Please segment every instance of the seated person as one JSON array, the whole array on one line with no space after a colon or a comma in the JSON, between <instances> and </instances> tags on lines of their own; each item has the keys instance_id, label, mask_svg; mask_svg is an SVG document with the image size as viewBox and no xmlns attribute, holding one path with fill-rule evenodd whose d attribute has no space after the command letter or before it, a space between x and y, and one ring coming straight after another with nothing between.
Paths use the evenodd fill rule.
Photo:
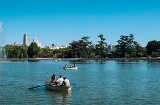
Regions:
<instances>
[{"instance_id":1,"label":"seated person","mask_svg":"<svg viewBox=\"0 0 160 105\"><path fill-rule=\"evenodd\" d=\"M50 80L51 84L56 85L57 85L56 78L55 74L53 74L51 78L51 82Z\"/></svg>"},{"instance_id":2,"label":"seated person","mask_svg":"<svg viewBox=\"0 0 160 105\"><path fill-rule=\"evenodd\" d=\"M65 67L67 67L67 64L65 64Z\"/></svg>"},{"instance_id":3,"label":"seated person","mask_svg":"<svg viewBox=\"0 0 160 105\"><path fill-rule=\"evenodd\" d=\"M70 84L69 80L65 77L63 78L64 80L62 85L65 86L70 86Z\"/></svg>"},{"instance_id":4,"label":"seated person","mask_svg":"<svg viewBox=\"0 0 160 105\"><path fill-rule=\"evenodd\" d=\"M62 84L63 80L62 75L60 75L58 80L57 81L58 85L57 83L58 86L62 86Z\"/></svg>"}]
</instances>

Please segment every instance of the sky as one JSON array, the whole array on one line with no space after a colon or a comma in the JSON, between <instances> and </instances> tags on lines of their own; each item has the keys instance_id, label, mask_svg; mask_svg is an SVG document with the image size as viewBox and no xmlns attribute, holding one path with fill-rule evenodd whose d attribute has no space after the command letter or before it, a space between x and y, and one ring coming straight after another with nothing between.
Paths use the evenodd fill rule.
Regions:
<instances>
[{"instance_id":1,"label":"sky","mask_svg":"<svg viewBox=\"0 0 160 105\"><path fill-rule=\"evenodd\" d=\"M5 36L5 44L12 44L17 41L20 45L23 43L23 36L26 32L29 36L29 42L31 43L36 36L43 46L54 44L58 45L62 45L66 46L73 41L78 41L84 36L90 36L89 41L92 41L93 44L97 44L100 39L97 35L103 34L104 38L108 45L110 44L114 45L118 44L117 42L120 38L121 35L128 35L133 34L135 39L140 45L145 47L149 41L156 40L160 41L160 0L0 0L0 21L2 22L3 30L3 34L0 35Z\"/></svg>"}]
</instances>

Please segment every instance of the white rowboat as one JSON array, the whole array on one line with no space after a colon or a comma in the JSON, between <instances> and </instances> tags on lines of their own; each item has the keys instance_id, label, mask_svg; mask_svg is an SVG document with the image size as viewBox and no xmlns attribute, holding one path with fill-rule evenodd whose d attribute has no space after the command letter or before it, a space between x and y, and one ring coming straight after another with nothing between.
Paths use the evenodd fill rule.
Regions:
<instances>
[{"instance_id":1,"label":"white rowboat","mask_svg":"<svg viewBox=\"0 0 160 105\"><path fill-rule=\"evenodd\" d=\"M64 69L69 70L69 69L72 70L77 70L78 68L76 65L75 67L73 66L69 67L63 67Z\"/></svg>"}]
</instances>

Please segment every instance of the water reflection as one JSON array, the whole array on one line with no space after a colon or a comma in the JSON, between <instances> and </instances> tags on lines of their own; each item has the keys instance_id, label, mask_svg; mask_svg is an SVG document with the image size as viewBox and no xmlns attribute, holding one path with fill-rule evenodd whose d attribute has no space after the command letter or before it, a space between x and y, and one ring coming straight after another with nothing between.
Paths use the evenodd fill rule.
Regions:
<instances>
[{"instance_id":1,"label":"water reflection","mask_svg":"<svg viewBox=\"0 0 160 105\"><path fill-rule=\"evenodd\" d=\"M52 99L51 98L52 102L50 103L55 104L69 104L71 100L72 92L73 91L63 92L49 91L49 94Z\"/></svg>"}]
</instances>

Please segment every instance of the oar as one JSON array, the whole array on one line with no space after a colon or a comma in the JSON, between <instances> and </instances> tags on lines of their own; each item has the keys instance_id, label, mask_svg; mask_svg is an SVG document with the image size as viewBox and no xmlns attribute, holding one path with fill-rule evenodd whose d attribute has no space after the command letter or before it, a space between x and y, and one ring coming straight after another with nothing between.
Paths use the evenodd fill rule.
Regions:
<instances>
[{"instance_id":1,"label":"oar","mask_svg":"<svg viewBox=\"0 0 160 105\"><path fill-rule=\"evenodd\" d=\"M77 87L81 85L79 84L74 83L70 85L74 86L78 86Z\"/></svg>"},{"instance_id":2,"label":"oar","mask_svg":"<svg viewBox=\"0 0 160 105\"><path fill-rule=\"evenodd\" d=\"M31 87L28 89L32 89L44 86L47 86L45 85L39 85L37 86Z\"/></svg>"}]
</instances>

